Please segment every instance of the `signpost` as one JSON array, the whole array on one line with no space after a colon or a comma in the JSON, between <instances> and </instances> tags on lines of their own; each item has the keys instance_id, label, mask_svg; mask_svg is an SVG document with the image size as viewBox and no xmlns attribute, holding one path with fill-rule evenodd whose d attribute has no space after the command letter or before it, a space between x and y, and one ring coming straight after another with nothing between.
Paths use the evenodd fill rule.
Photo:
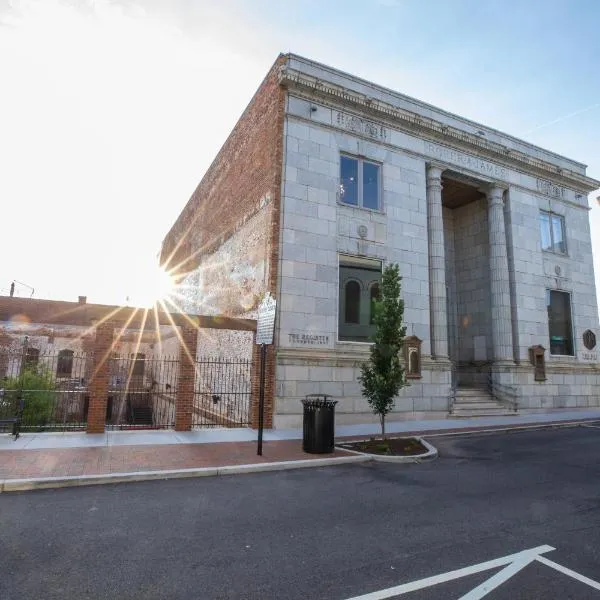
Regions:
<instances>
[{"instance_id":1,"label":"signpost","mask_svg":"<svg viewBox=\"0 0 600 600\"><path fill-rule=\"evenodd\" d=\"M265 379L266 357L266 346L273 343L273 339L276 308L276 301L268 291L258 308L258 317L256 339L256 344L261 345L260 358L260 382L259 405L259 417L258 442L257 455L262 456L263 435L264 421L264 395Z\"/></svg>"}]
</instances>

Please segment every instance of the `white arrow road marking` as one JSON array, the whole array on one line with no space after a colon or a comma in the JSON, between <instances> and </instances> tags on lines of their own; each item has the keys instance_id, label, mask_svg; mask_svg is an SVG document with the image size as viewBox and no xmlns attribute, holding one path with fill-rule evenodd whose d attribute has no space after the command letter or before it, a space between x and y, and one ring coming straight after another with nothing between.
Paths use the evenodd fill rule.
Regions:
<instances>
[{"instance_id":1,"label":"white arrow road marking","mask_svg":"<svg viewBox=\"0 0 600 600\"><path fill-rule=\"evenodd\" d=\"M346 600L385 600L392 597L405 594L422 589L485 571L517 563L519 567L515 573L534 560L539 559L541 554L554 550L554 546L544 545L492 560L442 574L415 581L348 599ZM510 573L492 588L489 591L510 577ZM472 600L483 597L481 595L470 598L467 595L468 600ZM501 575L507 569L503 569L497 576ZM493 580L495 576L485 582L485 584Z\"/></svg>"},{"instance_id":2,"label":"white arrow road marking","mask_svg":"<svg viewBox=\"0 0 600 600\"><path fill-rule=\"evenodd\" d=\"M536 560L545 565L552 568L597 590L600 590L600 583L577 573L565 567L550 560L545 557L537 556Z\"/></svg>"},{"instance_id":3,"label":"white arrow road marking","mask_svg":"<svg viewBox=\"0 0 600 600\"><path fill-rule=\"evenodd\" d=\"M538 558L539 554L533 553L528 556L525 556L513 562L503 569L462 597L458 600L479 600L502 584Z\"/></svg>"}]
</instances>

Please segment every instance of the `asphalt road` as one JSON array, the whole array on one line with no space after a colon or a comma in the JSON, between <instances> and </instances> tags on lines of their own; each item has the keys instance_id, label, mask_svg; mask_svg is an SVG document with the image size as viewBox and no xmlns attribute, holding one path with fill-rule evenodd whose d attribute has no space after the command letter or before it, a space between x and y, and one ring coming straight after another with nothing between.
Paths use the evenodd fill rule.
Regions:
<instances>
[{"instance_id":1,"label":"asphalt road","mask_svg":"<svg viewBox=\"0 0 600 600\"><path fill-rule=\"evenodd\" d=\"M580 428L429 439L441 450L438 461L414 465L369 464L228 477L153 482L0 494L0 599L230 599L348 599L546 545L557 548L542 555L584 576L600 581L600 428ZM546 598L600 598L600 590L534 560L484 597L494 600ZM414 591L401 597L411 599L460 598L500 571L518 564L510 561L502 566Z\"/></svg>"}]
</instances>

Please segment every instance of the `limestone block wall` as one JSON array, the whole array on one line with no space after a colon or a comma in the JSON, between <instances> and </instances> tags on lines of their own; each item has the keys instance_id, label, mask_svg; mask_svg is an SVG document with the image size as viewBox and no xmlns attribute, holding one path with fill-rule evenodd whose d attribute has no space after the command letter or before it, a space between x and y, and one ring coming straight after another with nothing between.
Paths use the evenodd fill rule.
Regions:
<instances>
[{"instance_id":1,"label":"limestone block wall","mask_svg":"<svg viewBox=\"0 0 600 600\"><path fill-rule=\"evenodd\" d=\"M600 348L588 351L583 345L583 332L589 329L599 334L596 293L594 282L588 211L583 207L531 191L511 188L509 192L509 206L512 231L516 309L516 347L520 368L515 377L519 390L523 410L548 410L564 408L600 407ZM549 352L549 335L546 299L547 288L571 293L574 356L552 356ZM562 255L542 251L539 230L539 210L550 211L564 216L568 254ZM528 357L529 346L540 344L546 348L547 378L546 382L535 382Z\"/></svg>"},{"instance_id":2,"label":"limestone block wall","mask_svg":"<svg viewBox=\"0 0 600 600\"><path fill-rule=\"evenodd\" d=\"M430 355L430 328L425 161L375 141L368 141L344 131L325 129L321 124L335 122L334 111L321 106L311 113L310 102L291 96L288 102L288 118L285 125L283 207L277 366L277 389L274 420L277 427L298 426L301 422L301 399L309 393L327 393L338 399L337 423L364 422L374 418L361 392L358 380L360 365L368 356L369 344L338 341L338 271L340 255L360 256L400 264L407 335L417 335L423 342L423 356ZM362 157L381 164L382 211L371 211L340 204L338 198L341 153ZM450 370L431 370L435 367L425 358L422 378L400 393L392 419L423 414L447 414L450 385ZM293 117L311 115L312 123Z\"/></svg>"},{"instance_id":3,"label":"limestone block wall","mask_svg":"<svg viewBox=\"0 0 600 600\"><path fill-rule=\"evenodd\" d=\"M464 206L454 209L456 290L456 298L458 319L459 345L458 360L461 362L486 361L493 358L493 350L491 333L489 259L489 245L487 203L485 199L481 199Z\"/></svg>"}]
</instances>

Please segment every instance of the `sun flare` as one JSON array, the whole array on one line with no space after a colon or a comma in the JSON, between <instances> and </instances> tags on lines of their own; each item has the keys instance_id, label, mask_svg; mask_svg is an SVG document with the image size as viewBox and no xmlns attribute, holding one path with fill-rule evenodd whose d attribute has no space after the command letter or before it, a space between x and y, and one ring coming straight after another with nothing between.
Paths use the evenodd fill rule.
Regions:
<instances>
[{"instance_id":1,"label":"sun flare","mask_svg":"<svg viewBox=\"0 0 600 600\"><path fill-rule=\"evenodd\" d=\"M139 307L149 308L168 299L173 295L175 286L175 281L172 275L165 269L157 265L150 266L146 273L135 282L134 290L128 300Z\"/></svg>"}]
</instances>

